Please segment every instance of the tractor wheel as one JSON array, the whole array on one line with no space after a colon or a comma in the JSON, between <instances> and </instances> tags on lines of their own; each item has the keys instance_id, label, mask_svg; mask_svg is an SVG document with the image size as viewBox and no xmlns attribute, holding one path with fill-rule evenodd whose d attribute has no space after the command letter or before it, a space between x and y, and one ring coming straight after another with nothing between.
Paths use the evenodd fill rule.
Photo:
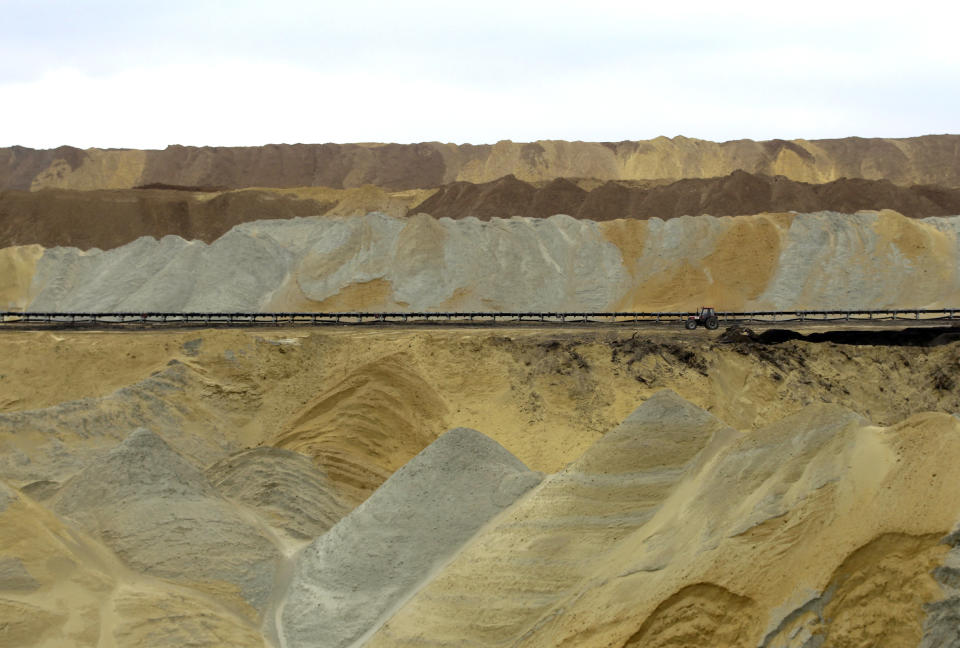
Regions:
<instances>
[{"instance_id":1,"label":"tractor wheel","mask_svg":"<svg viewBox=\"0 0 960 648\"><path fill-rule=\"evenodd\" d=\"M715 316L711 316L706 319L705 324L706 328L710 330L715 330L718 328L719 324L718 318Z\"/></svg>"},{"instance_id":2,"label":"tractor wheel","mask_svg":"<svg viewBox=\"0 0 960 648\"><path fill-rule=\"evenodd\" d=\"M697 322L696 320L691 318L692 319L687 319L685 323L685 327L689 330L694 330L697 326Z\"/></svg>"}]
</instances>

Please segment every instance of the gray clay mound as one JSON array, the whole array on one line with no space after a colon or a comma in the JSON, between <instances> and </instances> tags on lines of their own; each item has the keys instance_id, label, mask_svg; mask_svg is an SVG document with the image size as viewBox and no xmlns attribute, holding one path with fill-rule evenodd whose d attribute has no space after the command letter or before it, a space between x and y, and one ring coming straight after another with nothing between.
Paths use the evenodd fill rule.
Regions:
<instances>
[{"instance_id":1,"label":"gray clay mound","mask_svg":"<svg viewBox=\"0 0 960 648\"><path fill-rule=\"evenodd\" d=\"M547 218L435 219L423 213L402 219L373 212L360 217L317 217L241 223L209 245L168 235L159 241L145 237L109 251L57 247L45 250L32 277L29 310L75 312L249 312L300 308L304 299L318 303L371 281L385 282L392 287L386 303L392 308L415 311L444 310L455 296L458 309L477 311L617 311L625 298L663 285L663 276L681 276L687 266L701 267L712 254L727 255L734 228L759 221L703 216L644 220L642 249L636 254L614 243L621 236L601 223L558 214ZM933 217L912 222L911 232L945 242L944 254L925 255L921 263L887 239L885 221L874 212L847 214L827 211L797 214L778 229L780 239L761 294L743 293L744 310L857 309L936 305L960 289L956 259L960 244L960 217ZM681 290L655 309L676 308L694 294ZM357 308L381 309L379 296L372 302L358 303Z\"/></svg>"},{"instance_id":2,"label":"gray clay mound","mask_svg":"<svg viewBox=\"0 0 960 648\"><path fill-rule=\"evenodd\" d=\"M924 632L919 648L960 648L960 633L956 632L960 624L960 525L958 525L942 540L943 544L949 545L951 549L940 566L933 570L932 574L939 584L944 594L944 598L926 605L927 616L924 622Z\"/></svg>"},{"instance_id":3,"label":"gray clay mound","mask_svg":"<svg viewBox=\"0 0 960 648\"><path fill-rule=\"evenodd\" d=\"M41 502L51 498L56 494L60 486L59 482L48 480L39 480L21 487L20 492L37 501Z\"/></svg>"},{"instance_id":4,"label":"gray clay mound","mask_svg":"<svg viewBox=\"0 0 960 648\"><path fill-rule=\"evenodd\" d=\"M306 647L345 647L353 644L378 627L383 620L490 519L539 482L541 477L493 440L474 430L459 428L447 432L390 477L372 496L325 534L306 548L297 558L291 585L279 615L281 643L289 648Z\"/></svg>"},{"instance_id":5,"label":"gray clay mound","mask_svg":"<svg viewBox=\"0 0 960 648\"><path fill-rule=\"evenodd\" d=\"M17 592L30 592L38 589L41 585L28 571L20 558L14 557L12 558L0 558L0 591Z\"/></svg>"},{"instance_id":6,"label":"gray clay mound","mask_svg":"<svg viewBox=\"0 0 960 648\"><path fill-rule=\"evenodd\" d=\"M335 488L323 470L309 458L296 452L272 447L260 447L239 452L212 465L205 472L207 478L222 495L252 508L269 524L289 537L298 540L310 540L325 532L350 511L350 507L339 498Z\"/></svg>"},{"instance_id":7,"label":"gray clay mound","mask_svg":"<svg viewBox=\"0 0 960 648\"><path fill-rule=\"evenodd\" d=\"M613 474L676 468L690 459L703 448L715 432L727 426L707 412L686 400L671 390L665 389L652 395L630 414L621 424L598 440L588 451L570 466L569 471Z\"/></svg>"},{"instance_id":8,"label":"gray clay mound","mask_svg":"<svg viewBox=\"0 0 960 648\"><path fill-rule=\"evenodd\" d=\"M247 602L259 609L270 595L278 554L276 547L257 527L242 518L231 504L220 496L199 469L169 447L160 436L141 428L130 434L127 439L65 483L52 502L54 509L99 536L132 568L151 575L192 584L214 591L236 588Z\"/></svg>"},{"instance_id":9,"label":"gray clay mound","mask_svg":"<svg viewBox=\"0 0 960 648\"><path fill-rule=\"evenodd\" d=\"M547 506L554 515L568 507L567 515L579 518L584 525L601 527L612 524L626 528L636 526L649 519L687 471L688 464L695 460L717 434L733 434L733 430L707 412L684 399L671 390L661 390L650 397L636 409L618 426L602 437L576 461L545 484L540 495L548 499L554 496L561 504Z\"/></svg>"},{"instance_id":10,"label":"gray clay mound","mask_svg":"<svg viewBox=\"0 0 960 648\"><path fill-rule=\"evenodd\" d=\"M9 506L11 504L17 500L18 496L15 491L2 481L0 481L0 513L6 510Z\"/></svg>"},{"instance_id":11,"label":"gray clay mound","mask_svg":"<svg viewBox=\"0 0 960 648\"><path fill-rule=\"evenodd\" d=\"M196 372L185 364L172 359L164 369L142 380L102 397L84 398L34 410L0 413L0 475L11 482L26 484L39 481L64 481L116 446L128 431L142 427L157 431L180 453L201 465L207 465L238 449L228 436L220 431L225 429L222 412L213 398L198 405L184 395L201 390ZM198 428L217 433L201 434L192 433Z\"/></svg>"}]
</instances>

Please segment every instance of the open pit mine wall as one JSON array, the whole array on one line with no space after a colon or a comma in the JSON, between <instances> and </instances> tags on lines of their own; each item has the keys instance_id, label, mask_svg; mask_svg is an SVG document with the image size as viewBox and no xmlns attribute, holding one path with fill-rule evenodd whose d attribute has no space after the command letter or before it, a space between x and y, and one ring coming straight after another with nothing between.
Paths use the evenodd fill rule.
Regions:
<instances>
[{"instance_id":1,"label":"open pit mine wall","mask_svg":"<svg viewBox=\"0 0 960 648\"><path fill-rule=\"evenodd\" d=\"M157 240L147 236L109 251L31 246L0 249L0 309L11 310L95 312L418 311L670 311L710 305L722 310L789 310L951 307L960 305L960 216L910 219L892 211L846 215L830 212L723 217L703 217L595 222L559 215L544 219L518 217L492 220L434 218L423 214L404 219L373 212L358 218L316 217L249 222L237 226L211 244L169 236Z\"/></svg>"},{"instance_id":2,"label":"open pit mine wall","mask_svg":"<svg viewBox=\"0 0 960 648\"><path fill-rule=\"evenodd\" d=\"M960 187L960 135L935 135L904 139L852 138L825 140L760 141L742 140L719 143L681 137L613 143L550 141L523 143L503 141L493 145L448 144L435 142L412 144L305 144L250 147L197 147L171 146L161 150L80 149L69 147L41 150L18 147L0 149L0 189L118 189L157 184L221 188L321 186L347 188L370 184L390 189L428 188L455 181L488 182L511 173L523 181L542 181L562 177L594 178L600 180L640 180L717 177L739 170L770 175L782 175L797 181L820 183L843 178L885 179L897 184L933 184Z\"/></svg>"}]
</instances>

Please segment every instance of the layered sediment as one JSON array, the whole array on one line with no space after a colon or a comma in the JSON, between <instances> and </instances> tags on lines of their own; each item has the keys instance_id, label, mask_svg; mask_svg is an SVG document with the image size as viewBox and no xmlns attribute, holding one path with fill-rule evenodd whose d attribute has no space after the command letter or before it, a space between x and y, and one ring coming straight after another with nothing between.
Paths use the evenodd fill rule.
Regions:
<instances>
[{"instance_id":1,"label":"layered sediment","mask_svg":"<svg viewBox=\"0 0 960 648\"><path fill-rule=\"evenodd\" d=\"M46 188L83 189L117 189L154 185L231 188L320 186L347 188L370 184L390 189L432 188L455 181L488 182L509 174L525 181L547 181L564 176L605 180L638 180L722 177L736 170L787 177L797 181L820 183L846 178L886 179L896 184L936 184L960 187L960 135L933 135L905 139L849 138L826 140L740 140L718 143L682 137L612 143L551 141L520 143L502 141L492 145L430 143L406 144L305 144L252 147L200 147L170 146L163 150L78 149L69 147L40 151L17 146L0 150L0 188L31 190Z\"/></svg>"},{"instance_id":2,"label":"layered sediment","mask_svg":"<svg viewBox=\"0 0 960 648\"><path fill-rule=\"evenodd\" d=\"M390 192L371 185L353 189L339 190L320 187L304 187L290 190L256 189L229 191L168 188L105 190L72 190L52 189L33 192L14 190L0 191L0 247L38 244L45 247L72 246L84 249L113 249L145 235L160 238L167 235L212 242L236 225L254 220L294 218L300 216L360 216L374 210L399 217L405 215L412 205L423 201L432 190Z\"/></svg>"},{"instance_id":3,"label":"layered sediment","mask_svg":"<svg viewBox=\"0 0 960 648\"><path fill-rule=\"evenodd\" d=\"M665 220L687 215L733 216L786 211L805 213L827 211L844 213L889 209L913 218L960 214L960 190L930 185L897 186L887 180L841 179L823 184L801 183L782 176L773 177L736 171L723 177L669 181L635 181L557 178L548 182L524 182L511 175L486 183L457 182L430 189L391 191L371 185L349 189L324 188L219 190L215 188L154 186L150 188L105 190L46 189L32 192L15 190L0 191L0 247L32 245L111 249L145 236L160 238L169 235L211 243L238 224L259 220L286 219L304 216L362 216L372 211L399 217L424 213L440 218L487 220L515 216L542 218L562 214L593 221L659 218Z\"/></svg>"},{"instance_id":4,"label":"layered sediment","mask_svg":"<svg viewBox=\"0 0 960 648\"><path fill-rule=\"evenodd\" d=\"M960 330L956 326L827 330L798 323L793 330L674 331L642 325L588 329L377 327L89 330L4 330L0 336L0 643L26 647L321 646L494 646L610 648L889 646L930 648L957 645L960 591ZM953 308L960 300L960 135L917 138L712 143L681 138L641 142L279 146L246 148L170 147L164 151L0 149L0 311L672 311L710 305L722 310Z\"/></svg>"}]
</instances>

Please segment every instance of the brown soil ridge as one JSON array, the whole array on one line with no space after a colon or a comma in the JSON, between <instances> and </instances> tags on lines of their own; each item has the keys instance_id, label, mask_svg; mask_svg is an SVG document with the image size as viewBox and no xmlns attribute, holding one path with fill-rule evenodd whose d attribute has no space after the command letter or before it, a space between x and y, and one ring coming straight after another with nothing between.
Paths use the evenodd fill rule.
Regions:
<instances>
[{"instance_id":1,"label":"brown soil ridge","mask_svg":"<svg viewBox=\"0 0 960 648\"><path fill-rule=\"evenodd\" d=\"M375 187L341 190L307 188L303 190L249 190L217 192L206 187L93 191L51 189L32 192L14 190L0 191L0 248L19 245L41 244L45 247L72 246L84 249L113 249L145 235L160 238L167 235L177 235L189 240L214 241L238 224L263 219L281 219L328 214L333 215L351 215L380 211L394 215L405 215L410 202L423 200L423 192L413 192L408 195L391 194Z\"/></svg>"},{"instance_id":2,"label":"brown soil ridge","mask_svg":"<svg viewBox=\"0 0 960 648\"><path fill-rule=\"evenodd\" d=\"M561 214L597 221L659 217L665 219L688 215L730 216L793 211L807 213L827 210L843 213L889 209L914 218L960 214L960 190L928 185L901 187L884 180L845 179L818 185L737 171L725 177L683 180L671 183L558 179L544 183L528 183L509 175L485 184L454 182L433 190L390 192L371 186L345 190L314 188L218 191L210 187L175 187L128 190L81 190L0 191L0 248L37 244L47 247L64 246L111 249L145 236L177 235L189 240L213 241L238 224L260 219L285 219L314 215L351 216L378 210L396 216L423 212L439 218L545 217Z\"/></svg>"},{"instance_id":3,"label":"brown soil ridge","mask_svg":"<svg viewBox=\"0 0 960 648\"><path fill-rule=\"evenodd\" d=\"M886 179L898 185L931 184L960 188L960 135L929 135L910 138L850 138L815 140L738 140L719 143L684 137L618 142L573 142L550 140L522 143L503 141L490 145L457 144L434 142L410 144L278 144L250 147L212 147L170 146L161 150L59 148L45 151L19 147L0 149L0 189L36 189L45 188L112 189L151 185L234 188L320 186L347 188L370 184L392 190L436 187L453 181L486 182L511 174L527 182L549 181L559 177L587 177L610 180L705 178L727 175L736 170L765 175L782 175L797 181L822 183L844 178Z\"/></svg>"},{"instance_id":4,"label":"brown soil ridge","mask_svg":"<svg viewBox=\"0 0 960 648\"><path fill-rule=\"evenodd\" d=\"M222 194L206 201L192 194L168 190L73 191L67 190L45 190L40 192L0 191L0 247L38 242L45 247L68 246L108 249L120 246L143 236L161 237L173 234L189 239L212 241L237 224L264 218L289 218L326 212L333 204L253 191Z\"/></svg>"},{"instance_id":5,"label":"brown soil ridge","mask_svg":"<svg viewBox=\"0 0 960 648\"><path fill-rule=\"evenodd\" d=\"M482 220L512 216L543 217L560 214L598 221L632 218L671 218L687 215L729 216L791 211L806 213L825 211L852 213L863 210L891 209L910 217L944 216L960 214L960 190L928 185L901 187L886 180L842 179L823 184L797 182L783 176L767 176L735 171L728 176L705 179L686 179L660 186L636 186L628 182L609 181L589 191L572 181L561 178L540 186L524 182L511 175L489 183L478 184L459 182L443 186L412 211L428 213L435 217L463 218L472 216Z\"/></svg>"}]
</instances>

